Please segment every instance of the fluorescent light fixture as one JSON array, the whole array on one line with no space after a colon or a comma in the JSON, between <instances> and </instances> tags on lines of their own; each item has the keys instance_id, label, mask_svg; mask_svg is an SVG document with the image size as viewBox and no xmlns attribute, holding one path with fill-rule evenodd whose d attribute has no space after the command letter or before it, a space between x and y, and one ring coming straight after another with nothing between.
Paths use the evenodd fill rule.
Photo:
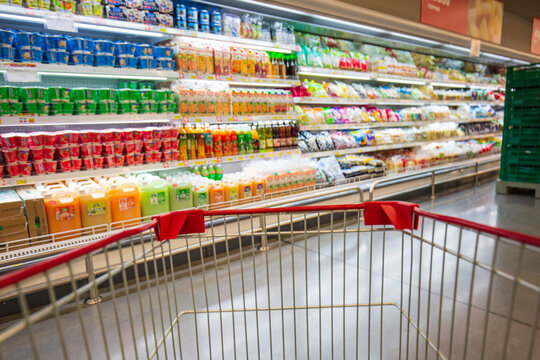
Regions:
<instances>
[{"instance_id":1,"label":"fluorescent light fixture","mask_svg":"<svg viewBox=\"0 0 540 360\"><path fill-rule=\"evenodd\" d=\"M167 77L155 76L146 76L134 74L135 75L129 75L107 74L102 74L80 73L75 72L73 73L57 72L39 71L38 70L38 74L48 76L67 76L74 77L97 78L103 78L126 79L130 79L151 80L155 80L164 81L168 79Z\"/></svg>"},{"instance_id":2,"label":"fluorescent light fixture","mask_svg":"<svg viewBox=\"0 0 540 360\"><path fill-rule=\"evenodd\" d=\"M0 13L0 19L15 20L38 23L44 24L45 23L45 19L36 17L28 16L16 15L14 14Z\"/></svg>"},{"instance_id":3,"label":"fluorescent light fixture","mask_svg":"<svg viewBox=\"0 0 540 360\"><path fill-rule=\"evenodd\" d=\"M258 5L277 10L284 11L301 15L310 15L306 13L301 11L285 7L278 6L258 1L250 0L238 0L238 1L246 3Z\"/></svg>"},{"instance_id":4,"label":"fluorescent light fixture","mask_svg":"<svg viewBox=\"0 0 540 360\"><path fill-rule=\"evenodd\" d=\"M119 33L127 35L134 35L160 38L164 36L164 34L147 31L131 29L129 28L104 26L91 24L81 23L75 23L76 27L79 29L93 30L107 32Z\"/></svg>"},{"instance_id":5,"label":"fluorescent light fixture","mask_svg":"<svg viewBox=\"0 0 540 360\"><path fill-rule=\"evenodd\" d=\"M519 64L523 64L526 65L531 63L527 61L523 61L518 59L511 59L511 61Z\"/></svg>"},{"instance_id":6,"label":"fluorescent light fixture","mask_svg":"<svg viewBox=\"0 0 540 360\"><path fill-rule=\"evenodd\" d=\"M470 49L468 48L463 47L454 45L446 44L445 43L444 47L447 48L454 50L460 51L468 53L470 52Z\"/></svg>"},{"instance_id":7,"label":"fluorescent light fixture","mask_svg":"<svg viewBox=\"0 0 540 360\"><path fill-rule=\"evenodd\" d=\"M177 35L176 38L186 39L190 42L195 43L206 45L214 46L214 47L223 45L225 43L228 45L234 44L235 47L247 48L250 49L266 51L284 53L292 53L292 49L287 49L276 47L270 46L272 45L267 46L258 44L252 44L249 42L244 42L240 41L236 42L234 39L226 40L227 39L222 40L218 38L208 38L196 37L196 38L184 35ZM245 40L243 39L237 39L240 40Z\"/></svg>"},{"instance_id":8,"label":"fluorescent light fixture","mask_svg":"<svg viewBox=\"0 0 540 360\"><path fill-rule=\"evenodd\" d=\"M423 81L412 80L398 79L381 77L377 77L376 80L380 82L398 83L407 84L420 85L424 85L427 83Z\"/></svg>"},{"instance_id":9,"label":"fluorescent light fixture","mask_svg":"<svg viewBox=\"0 0 540 360\"><path fill-rule=\"evenodd\" d=\"M345 74L335 74L318 72L306 71L299 71L298 73L299 75L310 76L324 77L335 78L351 79L364 80L369 80L372 78L368 75L354 74L349 75Z\"/></svg>"},{"instance_id":10,"label":"fluorescent light fixture","mask_svg":"<svg viewBox=\"0 0 540 360\"><path fill-rule=\"evenodd\" d=\"M445 83L443 82L431 82L431 85L436 87L440 87L457 88L465 88L468 86L464 84Z\"/></svg>"},{"instance_id":11,"label":"fluorescent light fixture","mask_svg":"<svg viewBox=\"0 0 540 360\"><path fill-rule=\"evenodd\" d=\"M389 32L389 34L394 36L419 42L420 42L433 45L441 45L441 43L436 41L431 40L418 37L410 35L394 32Z\"/></svg>"},{"instance_id":12,"label":"fluorescent light fixture","mask_svg":"<svg viewBox=\"0 0 540 360\"><path fill-rule=\"evenodd\" d=\"M488 53L481 53L482 56L491 58L505 61L509 61L512 60L511 58L494 54Z\"/></svg>"}]
</instances>

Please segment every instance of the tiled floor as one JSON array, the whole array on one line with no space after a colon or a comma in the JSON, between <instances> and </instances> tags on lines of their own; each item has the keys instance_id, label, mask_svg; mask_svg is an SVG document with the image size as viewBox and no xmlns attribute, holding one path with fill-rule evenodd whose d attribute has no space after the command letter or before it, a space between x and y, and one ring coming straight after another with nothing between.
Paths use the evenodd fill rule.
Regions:
<instances>
[{"instance_id":1,"label":"tiled floor","mask_svg":"<svg viewBox=\"0 0 540 360\"><path fill-rule=\"evenodd\" d=\"M335 222L333 229L322 227L320 236L300 231L293 246L288 231L282 233L281 242L273 242L270 251L260 252L255 249L244 249L241 261L238 252L217 262L208 259L203 270L199 264L191 278L188 269L176 271L174 282L170 276L161 276L161 284L148 287L146 282L141 283L142 289L138 292L136 283L129 286L131 292L127 296L121 288L114 299L105 293L106 301L97 306L84 306L81 311L82 328L75 305L63 314L60 323L68 358L145 358L156 348L171 322L173 329L157 352L158 359L331 359L437 359L436 348L444 358L465 359L504 359L540 359L540 335L537 331L540 277L540 254L537 249L523 248L516 244L426 219L421 220L415 237L395 231L360 232L357 219L349 217L348 226ZM491 183L419 204L424 209L529 233L539 237L540 201L525 195L496 195ZM50 318L31 327L42 359L63 359L62 343L57 335L58 324ZM32 359L29 335L25 330L1 345L0 350L5 359ZM195 308L201 314L183 313L178 324L174 323L177 314ZM82 340L84 328L88 340L89 356ZM511 281L516 275L522 280L520 286ZM499 273L491 277L494 266ZM421 335L428 334L430 343ZM422 333L415 329L417 323Z\"/></svg>"}]
</instances>

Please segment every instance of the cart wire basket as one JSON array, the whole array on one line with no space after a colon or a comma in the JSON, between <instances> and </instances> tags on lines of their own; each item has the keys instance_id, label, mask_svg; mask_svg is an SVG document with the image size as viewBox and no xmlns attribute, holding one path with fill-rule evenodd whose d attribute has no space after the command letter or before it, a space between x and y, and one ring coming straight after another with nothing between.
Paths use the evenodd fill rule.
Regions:
<instances>
[{"instance_id":1,"label":"cart wire basket","mask_svg":"<svg viewBox=\"0 0 540 360\"><path fill-rule=\"evenodd\" d=\"M415 204L388 201L358 204L238 210L187 210L160 215L147 222L7 274L0 278L1 317L0 326L0 359L404 359L540 359L539 319L540 315L540 239L422 210Z\"/></svg>"}]
</instances>

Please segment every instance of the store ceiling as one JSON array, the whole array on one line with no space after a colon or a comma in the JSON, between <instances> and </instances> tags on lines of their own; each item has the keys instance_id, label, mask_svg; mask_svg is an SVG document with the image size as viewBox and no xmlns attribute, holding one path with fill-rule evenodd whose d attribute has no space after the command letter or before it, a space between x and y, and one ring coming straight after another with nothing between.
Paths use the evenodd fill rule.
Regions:
<instances>
[{"instance_id":1,"label":"store ceiling","mask_svg":"<svg viewBox=\"0 0 540 360\"><path fill-rule=\"evenodd\" d=\"M540 18L540 0L503 0L505 10L512 14L525 19L531 21L533 17Z\"/></svg>"}]
</instances>

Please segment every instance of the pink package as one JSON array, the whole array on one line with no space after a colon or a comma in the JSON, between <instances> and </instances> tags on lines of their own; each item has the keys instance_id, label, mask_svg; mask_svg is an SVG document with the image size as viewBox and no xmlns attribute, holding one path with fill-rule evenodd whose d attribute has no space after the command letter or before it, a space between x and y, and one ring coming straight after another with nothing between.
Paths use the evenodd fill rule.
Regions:
<instances>
[{"instance_id":1,"label":"pink package","mask_svg":"<svg viewBox=\"0 0 540 360\"><path fill-rule=\"evenodd\" d=\"M17 163L13 163L15 164L8 164L4 167L6 167L6 171L9 177L16 177L20 175L19 164Z\"/></svg>"},{"instance_id":2,"label":"pink package","mask_svg":"<svg viewBox=\"0 0 540 360\"><path fill-rule=\"evenodd\" d=\"M156 140L155 142L154 140L155 146L155 148L154 146L155 151L159 151L161 150L162 142L164 141L160 140Z\"/></svg>"},{"instance_id":3,"label":"pink package","mask_svg":"<svg viewBox=\"0 0 540 360\"><path fill-rule=\"evenodd\" d=\"M112 143L104 143L103 146L103 154L106 156L110 156L114 155L114 144Z\"/></svg>"},{"instance_id":4,"label":"pink package","mask_svg":"<svg viewBox=\"0 0 540 360\"><path fill-rule=\"evenodd\" d=\"M29 134L30 138L31 146L42 146L43 144L43 133L41 132L34 132Z\"/></svg>"},{"instance_id":5,"label":"pink package","mask_svg":"<svg viewBox=\"0 0 540 360\"><path fill-rule=\"evenodd\" d=\"M27 148L19 148L21 147L17 148L16 153L17 161L25 162L28 161L30 152L31 151Z\"/></svg>"},{"instance_id":6,"label":"pink package","mask_svg":"<svg viewBox=\"0 0 540 360\"><path fill-rule=\"evenodd\" d=\"M99 131L95 131L95 130L93 131L88 131L88 133L87 133L90 140L90 142L100 142L100 138L101 134Z\"/></svg>"},{"instance_id":7,"label":"pink package","mask_svg":"<svg viewBox=\"0 0 540 360\"><path fill-rule=\"evenodd\" d=\"M3 175L4 169L5 166L2 164L0 164L0 177Z\"/></svg>"},{"instance_id":8,"label":"pink package","mask_svg":"<svg viewBox=\"0 0 540 360\"><path fill-rule=\"evenodd\" d=\"M2 150L2 153L6 163L9 164L15 164L17 161L17 150L13 149L8 149L10 150Z\"/></svg>"},{"instance_id":9,"label":"pink package","mask_svg":"<svg viewBox=\"0 0 540 360\"><path fill-rule=\"evenodd\" d=\"M43 146L35 146L30 149L31 158L35 161L40 161L44 159Z\"/></svg>"},{"instance_id":10,"label":"pink package","mask_svg":"<svg viewBox=\"0 0 540 360\"><path fill-rule=\"evenodd\" d=\"M94 168L99 169L103 167L104 159L102 156L94 156L93 158Z\"/></svg>"},{"instance_id":11,"label":"pink package","mask_svg":"<svg viewBox=\"0 0 540 360\"><path fill-rule=\"evenodd\" d=\"M171 149L178 149L179 147L179 140L171 140Z\"/></svg>"},{"instance_id":12,"label":"pink package","mask_svg":"<svg viewBox=\"0 0 540 360\"><path fill-rule=\"evenodd\" d=\"M135 153L142 153L143 147L143 141L139 141L141 140L137 141L134 141L135 151Z\"/></svg>"},{"instance_id":13,"label":"pink package","mask_svg":"<svg viewBox=\"0 0 540 360\"><path fill-rule=\"evenodd\" d=\"M152 136L152 137L154 140L158 140L162 138L161 137L162 133L160 129L155 128L151 130Z\"/></svg>"},{"instance_id":14,"label":"pink package","mask_svg":"<svg viewBox=\"0 0 540 360\"><path fill-rule=\"evenodd\" d=\"M32 171L32 163L28 162L19 162L19 172L21 176L30 176Z\"/></svg>"},{"instance_id":15,"label":"pink package","mask_svg":"<svg viewBox=\"0 0 540 360\"><path fill-rule=\"evenodd\" d=\"M161 162L162 157L162 153L158 151L157 151L153 153L153 156L154 162Z\"/></svg>"},{"instance_id":16,"label":"pink package","mask_svg":"<svg viewBox=\"0 0 540 360\"><path fill-rule=\"evenodd\" d=\"M100 140L103 142L111 142L114 140L113 131L114 130L105 130L101 132Z\"/></svg>"},{"instance_id":17,"label":"pink package","mask_svg":"<svg viewBox=\"0 0 540 360\"><path fill-rule=\"evenodd\" d=\"M55 143L55 139L56 137L54 133L50 133L46 132L48 133L43 133L42 138L43 136L43 145L48 146L53 146Z\"/></svg>"},{"instance_id":18,"label":"pink package","mask_svg":"<svg viewBox=\"0 0 540 360\"><path fill-rule=\"evenodd\" d=\"M179 134L179 128L177 127L171 127L169 130L169 138L172 139L177 139Z\"/></svg>"},{"instance_id":19,"label":"pink package","mask_svg":"<svg viewBox=\"0 0 540 360\"><path fill-rule=\"evenodd\" d=\"M148 128L145 128L141 130L141 139L144 140L153 140L153 137L152 130Z\"/></svg>"},{"instance_id":20,"label":"pink package","mask_svg":"<svg viewBox=\"0 0 540 360\"><path fill-rule=\"evenodd\" d=\"M60 168L62 171L63 172L70 172L71 170L71 159L67 158L68 159L63 159L58 161L59 165L60 163Z\"/></svg>"},{"instance_id":21,"label":"pink package","mask_svg":"<svg viewBox=\"0 0 540 360\"><path fill-rule=\"evenodd\" d=\"M92 154L92 144L90 143L84 143L80 145L80 152L82 156L87 157L91 156Z\"/></svg>"},{"instance_id":22,"label":"pink package","mask_svg":"<svg viewBox=\"0 0 540 360\"><path fill-rule=\"evenodd\" d=\"M83 131L79 133L79 139L80 143L85 144L90 143L92 142L92 138L91 133L94 133L91 131Z\"/></svg>"},{"instance_id":23,"label":"pink package","mask_svg":"<svg viewBox=\"0 0 540 360\"><path fill-rule=\"evenodd\" d=\"M133 154L135 151L135 143L133 142L125 142L125 148L126 154Z\"/></svg>"},{"instance_id":24,"label":"pink package","mask_svg":"<svg viewBox=\"0 0 540 360\"><path fill-rule=\"evenodd\" d=\"M92 155L95 156L101 156L102 152L103 145L99 143L93 143L92 146Z\"/></svg>"},{"instance_id":25,"label":"pink package","mask_svg":"<svg viewBox=\"0 0 540 360\"><path fill-rule=\"evenodd\" d=\"M80 155L80 146L78 145L70 145L69 148L69 156L73 158L74 157L79 157Z\"/></svg>"},{"instance_id":26,"label":"pink package","mask_svg":"<svg viewBox=\"0 0 540 360\"><path fill-rule=\"evenodd\" d=\"M144 156L144 161L147 165L148 164L154 163L154 158L152 153L145 153Z\"/></svg>"},{"instance_id":27,"label":"pink package","mask_svg":"<svg viewBox=\"0 0 540 360\"><path fill-rule=\"evenodd\" d=\"M69 144L78 144L80 136L79 132L75 131L69 131L65 134L67 135Z\"/></svg>"},{"instance_id":28,"label":"pink package","mask_svg":"<svg viewBox=\"0 0 540 360\"><path fill-rule=\"evenodd\" d=\"M135 163L139 165L143 163L144 159L144 155L140 153L137 153L133 154L133 155Z\"/></svg>"},{"instance_id":29,"label":"pink package","mask_svg":"<svg viewBox=\"0 0 540 360\"><path fill-rule=\"evenodd\" d=\"M159 137L163 140L165 140L169 139L170 129L170 128L166 127L168 128L161 128L160 130L161 136Z\"/></svg>"},{"instance_id":30,"label":"pink package","mask_svg":"<svg viewBox=\"0 0 540 360\"><path fill-rule=\"evenodd\" d=\"M171 161L178 161L180 152L177 150L171 150Z\"/></svg>"},{"instance_id":31,"label":"pink package","mask_svg":"<svg viewBox=\"0 0 540 360\"><path fill-rule=\"evenodd\" d=\"M57 161L52 161L46 160L45 163L45 167L46 171L48 174L52 173L56 173L57 167Z\"/></svg>"},{"instance_id":32,"label":"pink package","mask_svg":"<svg viewBox=\"0 0 540 360\"><path fill-rule=\"evenodd\" d=\"M117 129L113 129L112 132L113 137L113 141L119 142L123 141L123 132L121 130Z\"/></svg>"},{"instance_id":33,"label":"pink package","mask_svg":"<svg viewBox=\"0 0 540 360\"><path fill-rule=\"evenodd\" d=\"M115 142L114 145L114 151L115 155L122 155L124 148L124 143L122 142Z\"/></svg>"},{"instance_id":34,"label":"pink package","mask_svg":"<svg viewBox=\"0 0 540 360\"><path fill-rule=\"evenodd\" d=\"M16 139L16 141L17 147L28 148L30 145L30 139L31 141L30 135L26 134L18 134L15 139Z\"/></svg>"},{"instance_id":35,"label":"pink package","mask_svg":"<svg viewBox=\"0 0 540 360\"><path fill-rule=\"evenodd\" d=\"M56 132L56 135L55 144L60 145L68 145L69 143L70 136L69 133L71 132L67 131L58 131L60 132Z\"/></svg>"},{"instance_id":36,"label":"pink package","mask_svg":"<svg viewBox=\"0 0 540 360\"><path fill-rule=\"evenodd\" d=\"M16 137L17 139L17 134L11 133L6 133L1 136L0 139L2 147L8 149L15 149L17 146L17 142Z\"/></svg>"},{"instance_id":37,"label":"pink package","mask_svg":"<svg viewBox=\"0 0 540 360\"><path fill-rule=\"evenodd\" d=\"M162 154L162 160L165 162L171 161L171 152L169 151L164 151Z\"/></svg>"},{"instance_id":38,"label":"pink package","mask_svg":"<svg viewBox=\"0 0 540 360\"><path fill-rule=\"evenodd\" d=\"M129 166L134 165L135 163L135 159L133 154L129 154L125 155L125 163Z\"/></svg>"},{"instance_id":39,"label":"pink package","mask_svg":"<svg viewBox=\"0 0 540 360\"><path fill-rule=\"evenodd\" d=\"M80 171L82 166L82 159L78 158L71 158L71 163L72 171Z\"/></svg>"},{"instance_id":40,"label":"pink package","mask_svg":"<svg viewBox=\"0 0 540 360\"><path fill-rule=\"evenodd\" d=\"M122 155L115 155L115 162L117 167L122 167L124 164L125 157Z\"/></svg>"},{"instance_id":41,"label":"pink package","mask_svg":"<svg viewBox=\"0 0 540 360\"><path fill-rule=\"evenodd\" d=\"M144 140L143 145L144 143L144 150L146 153L150 153L154 151L155 149L155 145L154 141Z\"/></svg>"},{"instance_id":42,"label":"pink package","mask_svg":"<svg viewBox=\"0 0 540 360\"><path fill-rule=\"evenodd\" d=\"M46 167L44 162L42 161L37 161L32 163L34 171L38 175L44 174L46 171Z\"/></svg>"},{"instance_id":43,"label":"pink package","mask_svg":"<svg viewBox=\"0 0 540 360\"><path fill-rule=\"evenodd\" d=\"M116 166L115 159L115 157L113 156L105 156L104 159L104 163L108 168L112 168Z\"/></svg>"},{"instance_id":44,"label":"pink package","mask_svg":"<svg viewBox=\"0 0 540 360\"><path fill-rule=\"evenodd\" d=\"M84 157L83 159L82 157L82 162L85 169L89 170L94 168L93 158L91 157Z\"/></svg>"},{"instance_id":45,"label":"pink package","mask_svg":"<svg viewBox=\"0 0 540 360\"><path fill-rule=\"evenodd\" d=\"M52 146L44 146L43 149L43 159L46 160L53 160L55 152L55 148Z\"/></svg>"},{"instance_id":46,"label":"pink package","mask_svg":"<svg viewBox=\"0 0 540 360\"><path fill-rule=\"evenodd\" d=\"M162 149L163 151L167 151L171 149L172 143L170 140L166 140L162 141Z\"/></svg>"},{"instance_id":47,"label":"pink package","mask_svg":"<svg viewBox=\"0 0 540 360\"><path fill-rule=\"evenodd\" d=\"M65 159L69 158L69 146L65 145L66 146L59 146L55 149L57 149L58 158L61 159Z\"/></svg>"}]
</instances>

